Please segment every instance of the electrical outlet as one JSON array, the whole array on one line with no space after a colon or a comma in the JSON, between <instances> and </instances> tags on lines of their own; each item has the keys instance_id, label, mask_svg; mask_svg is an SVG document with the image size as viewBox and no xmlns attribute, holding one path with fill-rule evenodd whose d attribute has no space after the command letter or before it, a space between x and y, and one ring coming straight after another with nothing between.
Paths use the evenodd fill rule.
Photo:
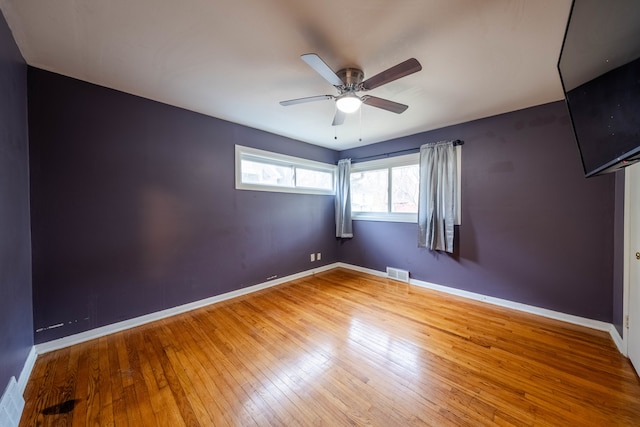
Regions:
<instances>
[{"instance_id":1,"label":"electrical outlet","mask_svg":"<svg viewBox=\"0 0 640 427\"><path fill-rule=\"evenodd\" d=\"M316 258L319 262L321 259L321 254L319 251L316 256Z\"/></svg>"},{"instance_id":2,"label":"electrical outlet","mask_svg":"<svg viewBox=\"0 0 640 427\"><path fill-rule=\"evenodd\" d=\"M313 262L315 261L315 253L311 253L310 256L310 261Z\"/></svg>"}]
</instances>

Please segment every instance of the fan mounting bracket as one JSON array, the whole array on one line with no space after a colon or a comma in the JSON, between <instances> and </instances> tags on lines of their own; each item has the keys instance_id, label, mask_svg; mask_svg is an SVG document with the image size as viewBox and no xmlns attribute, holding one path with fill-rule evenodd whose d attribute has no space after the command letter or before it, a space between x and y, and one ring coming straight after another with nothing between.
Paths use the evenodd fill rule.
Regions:
<instances>
[{"instance_id":1,"label":"fan mounting bracket","mask_svg":"<svg viewBox=\"0 0 640 427\"><path fill-rule=\"evenodd\" d=\"M339 87L340 93L351 92L361 90L360 86L364 79L364 73L361 69L355 68L346 68L339 70L336 74L342 81L344 83L342 87Z\"/></svg>"}]
</instances>

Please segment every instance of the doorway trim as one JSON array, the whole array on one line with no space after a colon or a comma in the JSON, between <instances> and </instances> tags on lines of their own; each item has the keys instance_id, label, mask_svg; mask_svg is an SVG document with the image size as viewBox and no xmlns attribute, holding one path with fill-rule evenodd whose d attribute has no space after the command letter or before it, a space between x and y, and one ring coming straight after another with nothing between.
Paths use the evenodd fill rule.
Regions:
<instances>
[{"instance_id":1,"label":"doorway trim","mask_svg":"<svg viewBox=\"0 0 640 427\"><path fill-rule=\"evenodd\" d=\"M624 230L623 243L624 247L623 252L623 311L622 328L623 332L622 339L622 345L618 347L624 356L628 357L628 326L629 310L630 288L630 267L631 245L630 233L631 197L631 174L627 167L624 170L625 177L624 186Z\"/></svg>"}]
</instances>

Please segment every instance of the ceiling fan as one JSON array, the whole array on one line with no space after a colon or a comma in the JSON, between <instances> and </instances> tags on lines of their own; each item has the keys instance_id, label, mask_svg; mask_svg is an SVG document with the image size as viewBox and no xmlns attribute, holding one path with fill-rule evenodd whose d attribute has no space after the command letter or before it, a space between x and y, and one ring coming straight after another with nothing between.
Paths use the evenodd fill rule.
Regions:
<instances>
[{"instance_id":1,"label":"ceiling fan","mask_svg":"<svg viewBox=\"0 0 640 427\"><path fill-rule=\"evenodd\" d=\"M397 102L369 95L358 96L357 92L367 91L378 87L421 70L423 66L414 58L409 59L394 66L363 81L364 77L363 70L356 68L344 68L336 73L315 53L301 55L301 59L305 62L339 91L338 95L323 95L280 101L281 105L285 106L330 99L335 99L337 107L332 126L342 125L347 114L357 111L363 103L364 104L400 114L406 110L408 106Z\"/></svg>"}]
</instances>

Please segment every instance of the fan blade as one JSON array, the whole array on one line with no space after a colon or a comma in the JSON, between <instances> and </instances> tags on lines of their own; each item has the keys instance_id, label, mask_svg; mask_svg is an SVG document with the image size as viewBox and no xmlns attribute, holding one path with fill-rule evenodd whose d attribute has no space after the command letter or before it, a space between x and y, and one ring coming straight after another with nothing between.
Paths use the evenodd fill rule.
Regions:
<instances>
[{"instance_id":1,"label":"fan blade","mask_svg":"<svg viewBox=\"0 0 640 427\"><path fill-rule=\"evenodd\" d=\"M367 95L362 97L363 103L368 105L386 110L392 112L399 114L403 113L409 106L402 104L396 102L381 98Z\"/></svg>"},{"instance_id":2,"label":"fan blade","mask_svg":"<svg viewBox=\"0 0 640 427\"><path fill-rule=\"evenodd\" d=\"M422 66L415 58L411 58L372 77L364 81L362 84L363 90L369 90L406 76L422 70Z\"/></svg>"},{"instance_id":3,"label":"fan blade","mask_svg":"<svg viewBox=\"0 0 640 427\"><path fill-rule=\"evenodd\" d=\"M280 105L285 106L293 105L298 104L317 101L330 99L335 98L331 95L318 95L320 96L315 96L295 99L283 101L280 102Z\"/></svg>"},{"instance_id":4,"label":"fan blade","mask_svg":"<svg viewBox=\"0 0 640 427\"><path fill-rule=\"evenodd\" d=\"M318 55L311 53L307 54L301 55L301 59L304 61L327 81L334 86L341 86L344 84L340 78L336 74Z\"/></svg>"},{"instance_id":5,"label":"fan blade","mask_svg":"<svg viewBox=\"0 0 640 427\"><path fill-rule=\"evenodd\" d=\"M336 109L336 111L332 125L333 126L343 125L346 115L347 114L338 109Z\"/></svg>"}]
</instances>

